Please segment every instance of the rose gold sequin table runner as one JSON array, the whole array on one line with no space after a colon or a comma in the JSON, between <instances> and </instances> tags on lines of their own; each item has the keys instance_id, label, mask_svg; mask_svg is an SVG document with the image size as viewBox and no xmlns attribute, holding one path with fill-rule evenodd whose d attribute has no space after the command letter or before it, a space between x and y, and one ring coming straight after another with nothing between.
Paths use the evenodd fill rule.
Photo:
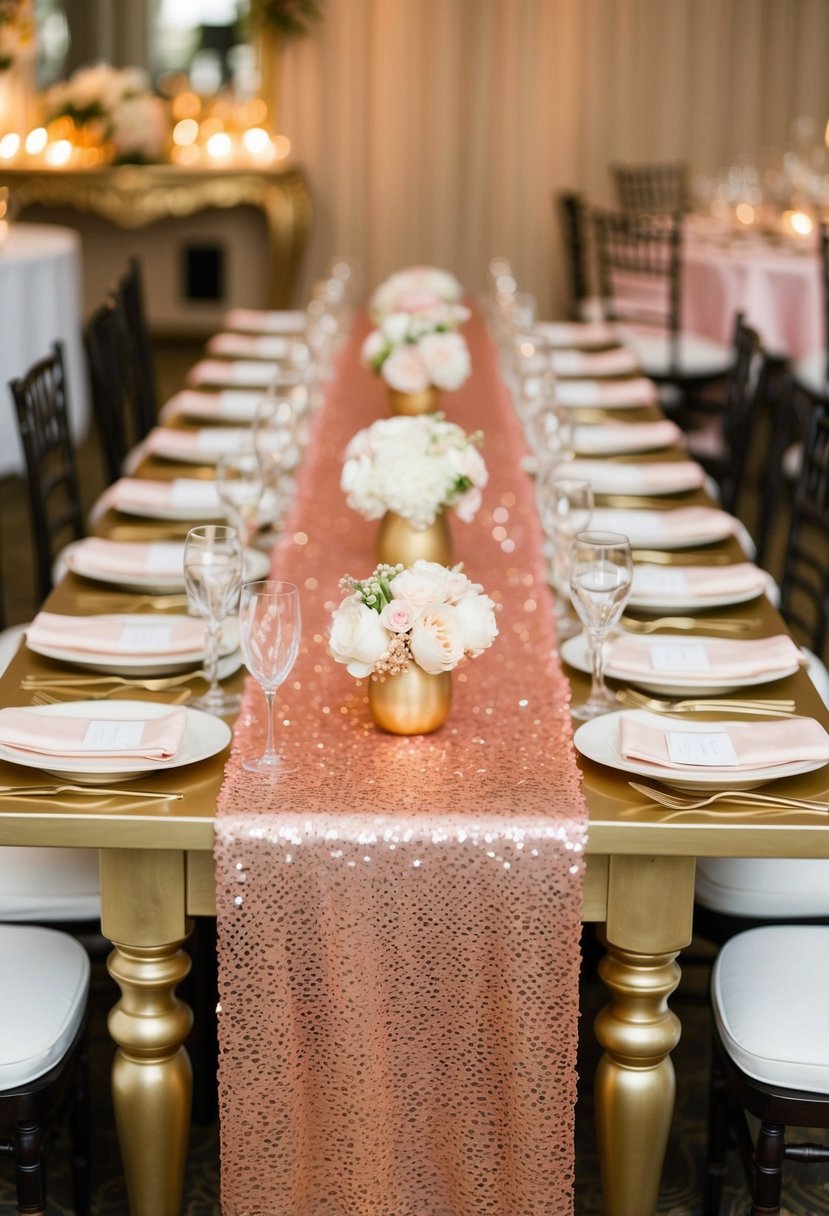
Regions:
<instances>
[{"instance_id":1,"label":"rose gold sequin table runner","mask_svg":"<svg viewBox=\"0 0 829 1216\"><path fill-rule=\"evenodd\" d=\"M364 686L327 657L324 639L340 576L372 571L375 528L347 509L339 485L342 451L354 431L386 413L383 386L357 363L365 326L356 326L317 416L293 516L274 558L274 574L299 585L304 619L301 655L277 702L278 742L291 772L275 781L244 772L238 757L261 749L264 727L263 694L249 682L216 820L220 987L220 1091L223 1216L546 1216L571 1212L581 892L587 815L571 741L567 685L558 664L531 485L519 466L524 444L483 325L476 316L466 328L475 372L462 390L445 398L447 416L469 430L483 427L490 477L482 509L471 526L452 520L456 559L500 604L499 637L489 652L455 671L452 716L433 736L402 738L381 734L370 723Z\"/></svg>"}]
</instances>

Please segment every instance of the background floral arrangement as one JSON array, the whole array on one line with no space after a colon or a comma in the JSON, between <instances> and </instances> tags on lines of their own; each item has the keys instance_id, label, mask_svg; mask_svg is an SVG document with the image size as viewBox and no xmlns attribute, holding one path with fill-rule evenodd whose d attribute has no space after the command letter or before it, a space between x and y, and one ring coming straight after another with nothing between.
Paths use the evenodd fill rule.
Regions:
<instances>
[{"instance_id":1,"label":"background floral arrangement","mask_svg":"<svg viewBox=\"0 0 829 1216\"><path fill-rule=\"evenodd\" d=\"M30 0L0 0L0 72L8 71L16 63L25 58L34 56L36 47L34 22Z\"/></svg>"},{"instance_id":2,"label":"background floral arrangement","mask_svg":"<svg viewBox=\"0 0 829 1216\"><path fill-rule=\"evenodd\" d=\"M438 413L409 417L395 417L379 420L356 434L346 448L341 484L350 507L369 520L380 519L388 510L402 516L416 529L423 530L432 524L443 507L452 507L463 522L470 522L481 504L481 490L489 480L486 465L479 451L484 436L479 431L470 435Z\"/></svg>"},{"instance_id":3,"label":"background floral arrangement","mask_svg":"<svg viewBox=\"0 0 829 1216\"><path fill-rule=\"evenodd\" d=\"M87 131L91 142L111 144L112 158L119 163L149 163L164 159L170 133L169 111L166 103L149 90L146 74L139 68L116 69L104 63L79 69L66 81L60 82L49 89L44 98L44 118L47 123L61 117L69 117L78 129Z\"/></svg>"},{"instance_id":4,"label":"background floral arrangement","mask_svg":"<svg viewBox=\"0 0 829 1216\"><path fill-rule=\"evenodd\" d=\"M430 675L453 670L464 657L476 657L491 646L498 633L494 603L479 584L473 583L458 567L449 569L436 563L419 560L408 570L400 566L379 565L368 579L358 580L346 575L339 587L348 594L331 616L328 653L357 678L370 676L377 681L404 672L412 662Z\"/></svg>"},{"instance_id":5,"label":"background floral arrangement","mask_svg":"<svg viewBox=\"0 0 829 1216\"><path fill-rule=\"evenodd\" d=\"M449 272L430 266L415 266L394 273L375 290L370 303L371 314L376 321L393 312L418 312L444 304L455 304L462 298L463 290L459 281Z\"/></svg>"},{"instance_id":6,"label":"background floral arrangement","mask_svg":"<svg viewBox=\"0 0 829 1216\"><path fill-rule=\"evenodd\" d=\"M390 387L401 392L422 392L431 386L448 391L455 391L465 382L471 371L471 360L465 339L453 329L470 315L464 306L441 303L431 309L413 313L399 312L390 313L381 320L379 327L368 335L362 347L362 362L382 377Z\"/></svg>"}]
</instances>

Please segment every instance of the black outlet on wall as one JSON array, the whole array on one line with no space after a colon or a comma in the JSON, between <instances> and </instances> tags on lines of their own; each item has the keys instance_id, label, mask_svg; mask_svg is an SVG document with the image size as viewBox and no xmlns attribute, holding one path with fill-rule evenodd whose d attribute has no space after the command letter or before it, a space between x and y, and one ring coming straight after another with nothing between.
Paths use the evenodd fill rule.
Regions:
<instances>
[{"instance_id":1,"label":"black outlet on wall","mask_svg":"<svg viewBox=\"0 0 829 1216\"><path fill-rule=\"evenodd\" d=\"M225 296L225 250L219 245L199 244L187 246L184 250L184 282L183 298L190 301L221 302Z\"/></svg>"}]
</instances>

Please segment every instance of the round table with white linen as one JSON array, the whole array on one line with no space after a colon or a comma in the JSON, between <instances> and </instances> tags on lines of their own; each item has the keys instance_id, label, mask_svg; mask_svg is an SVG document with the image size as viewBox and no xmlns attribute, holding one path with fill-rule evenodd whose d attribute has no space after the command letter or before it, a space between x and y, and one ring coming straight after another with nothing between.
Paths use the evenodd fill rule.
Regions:
<instances>
[{"instance_id":1,"label":"round table with white linen","mask_svg":"<svg viewBox=\"0 0 829 1216\"><path fill-rule=\"evenodd\" d=\"M74 230L50 225L20 223L13 226L0 248L0 413L0 476L24 471L25 464L9 382L25 374L32 365L50 352L55 341L64 343L71 433L76 443L84 438L88 427L88 402L81 341L82 309L82 280L80 239Z\"/></svg>"}]
</instances>

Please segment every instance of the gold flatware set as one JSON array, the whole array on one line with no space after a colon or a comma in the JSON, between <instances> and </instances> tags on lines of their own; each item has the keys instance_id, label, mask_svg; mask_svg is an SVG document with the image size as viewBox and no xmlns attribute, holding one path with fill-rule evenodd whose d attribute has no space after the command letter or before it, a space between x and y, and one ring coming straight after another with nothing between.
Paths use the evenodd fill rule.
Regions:
<instances>
[{"instance_id":1,"label":"gold flatware set","mask_svg":"<svg viewBox=\"0 0 829 1216\"><path fill-rule=\"evenodd\" d=\"M773 794L766 794L753 790L737 791L721 790L699 797L670 794L662 790L630 781L629 786L650 800L669 809L678 811L702 809L718 802L731 802L742 805L775 807L788 809L829 813L829 800L822 801L796 798Z\"/></svg>"}]
</instances>

